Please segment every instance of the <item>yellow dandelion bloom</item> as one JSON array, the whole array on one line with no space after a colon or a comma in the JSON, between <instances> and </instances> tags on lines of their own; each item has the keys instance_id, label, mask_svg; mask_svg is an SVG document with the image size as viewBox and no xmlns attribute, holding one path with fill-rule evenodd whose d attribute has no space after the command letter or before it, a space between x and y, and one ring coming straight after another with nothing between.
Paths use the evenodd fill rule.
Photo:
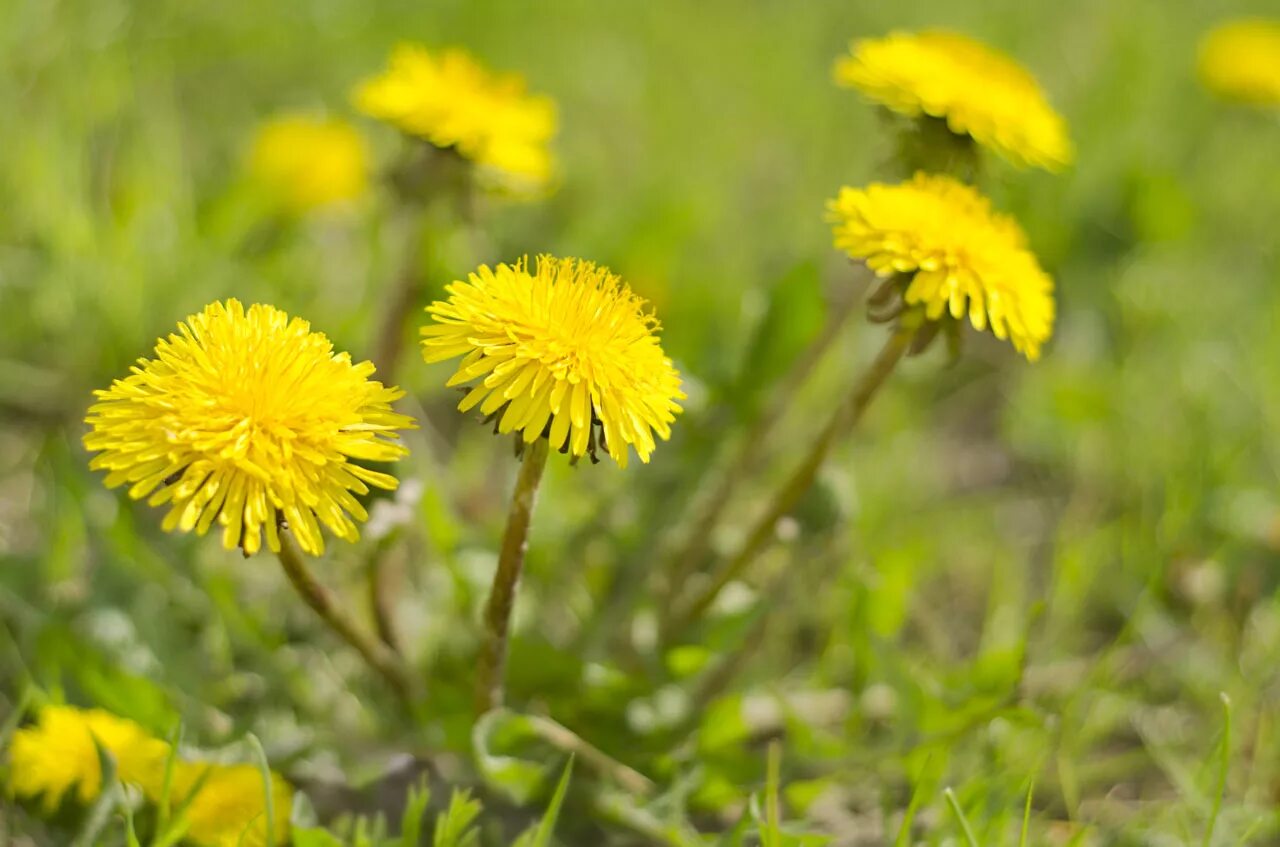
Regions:
<instances>
[{"instance_id":1,"label":"yellow dandelion bloom","mask_svg":"<svg viewBox=\"0 0 1280 847\"><path fill-rule=\"evenodd\" d=\"M178 332L156 342L155 359L140 359L130 375L101 390L85 421L93 428L83 439L88 450L98 453L90 467L106 470L108 487L130 484L129 495L153 505L171 504L162 527L204 534L217 519L225 547L258 552L264 529L271 550L279 550L277 521L282 516L304 550L317 556L324 550L321 523L340 539L355 540L359 535L353 519L364 521L368 514L353 494L367 494L369 485L394 490L398 480L353 461L392 462L406 453L395 431L414 427L412 419L392 411L390 404L404 393L369 379L376 369L370 361L354 365L347 353L335 353L325 334L311 331L309 323L266 305L243 306L234 299L213 304L179 324Z\"/></svg>"},{"instance_id":2,"label":"yellow dandelion bloom","mask_svg":"<svg viewBox=\"0 0 1280 847\"><path fill-rule=\"evenodd\" d=\"M303 114L286 114L262 124L256 135L249 154L248 165L251 176L281 207L291 212L300 213L353 200L364 194L368 183L369 156L364 139L352 125L340 120Z\"/></svg>"},{"instance_id":3,"label":"yellow dandelion bloom","mask_svg":"<svg viewBox=\"0 0 1280 847\"><path fill-rule=\"evenodd\" d=\"M1199 73L1204 85L1214 93L1224 98L1262 106L1280 106L1280 21L1261 19L1244 19L1225 23L1210 31L1201 42L1199 52Z\"/></svg>"},{"instance_id":4,"label":"yellow dandelion bloom","mask_svg":"<svg viewBox=\"0 0 1280 847\"><path fill-rule=\"evenodd\" d=\"M175 807L196 791L184 813L185 831L184 842L204 847L271 847L288 842L290 812L294 791L279 774L271 773L274 837L268 838L266 815L266 793L261 771L257 766L245 764L227 765L195 762L177 764L174 769L171 793L172 802Z\"/></svg>"},{"instance_id":5,"label":"yellow dandelion bloom","mask_svg":"<svg viewBox=\"0 0 1280 847\"><path fill-rule=\"evenodd\" d=\"M600 430L599 443L620 466L626 467L629 444L646 463L655 447L654 433L666 440L682 399L679 374L660 346L658 321L645 310L645 302L609 270L584 260L541 256L531 271L526 262L481 267L465 281L448 286L449 298L427 308L436 322L422 329L425 359L430 363L463 356L449 386L478 381L458 406L464 412L478 405L486 416L499 413L498 432L521 431L527 444L546 434L552 448L566 450L576 457L595 453L597 424Z\"/></svg>"},{"instance_id":6,"label":"yellow dandelion bloom","mask_svg":"<svg viewBox=\"0 0 1280 847\"><path fill-rule=\"evenodd\" d=\"M161 785L170 745L153 737L137 724L98 709L84 710L68 706L48 706L40 710L34 725L16 730L11 739L9 754L10 785L14 794L23 797L43 796L45 809L51 811L59 805L67 792L75 790L79 802L91 802L101 791L102 775L96 741L115 758L118 779L122 782L151 792Z\"/></svg>"},{"instance_id":7,"label":"yellow dandelion bloom","mask_svg":"<svg viewBox=\"0 0 1280 847\"><path fill-rule=\"evenodd\" d=\"M828 207L836 247L863 261L881 277L911 276L902 299L908 305L922 305L928 318L935 321L948 313L957 320L967 314L972 325L980 331L989 328L998 338L1007 339L1030 360L1038 359L1041 347L1051 336L1055 313L1053 283L1028 248L1024 232L1013 218L992 211L989 201L972 188L948 176L918 174L911 180L897 185L873 184L864 189L844 188Z\"/></svg>"},{"instance_id":8,"label":"yellow dandelion bloom","mask_svg":"<svg viewBox=\"0 0 1280 847\"><path fill-rule=\"evenodd\" d=\"M1063 118L1053 110L1035 79L1015 61L964 35L943 31L928 31L920 33L895 32L883 38L854 41L849 54L838 59L833 70L836 83L860 90L867 98L908 117L928 116L945 120L952 133L969 136L1015 163L1057 170L1072 162L1073 151Z\"/></svg>"},{"instance_id":9,"label":"yellow dandelion bloom","mask_svg":"<svg viewBox=\"0 0 1280 847\"><path fill-rule=\"evenodd\" d=\"M438 147L453 149L479 166L483 174L499 186L529 192L545 187L553 175L553 161L548 145L558 126L554 103L547 97L528 94L523 78L517 74L491 72L461 48L433 52L419 45L402 44L393 51L387 71L360 84L353 97L358 108L368 115L387 122Z\"/></svg>"}]
</instances>

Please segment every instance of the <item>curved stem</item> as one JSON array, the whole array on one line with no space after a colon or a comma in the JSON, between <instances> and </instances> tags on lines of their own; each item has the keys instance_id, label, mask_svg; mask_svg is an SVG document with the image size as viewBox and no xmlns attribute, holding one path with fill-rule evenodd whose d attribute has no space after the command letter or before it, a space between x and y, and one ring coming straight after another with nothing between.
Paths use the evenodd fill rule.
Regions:
<instances>
[{"instance_id":1,"label":"curved stem","mask_svg":"<svg viewBox=\"0 0 1280 847\"><path fill-rule=\"evenodd\" d=\"M738 578L767 546L774 535L776 523L792 510L812 484L831 449L858 421L879 389L908 349L917 330L915 321L903 321L889 338L873 363L858 381L848 399L838 407L828 424L814 441L806 457L784 484L773 496L764 512L755 522L744 543L719 571L710 583L686 606L672 615L664 629L664 635L669 636L705 612L728 584Z\"/></svg>"},{"instance_id":2,"label":"curved stem","mask_svg":"<svg viewBox=\"0 0 1280 847\"><path fill-rule=\"evenodd\" d=\"M304 556L288 532L281 530L279 560L292 585L308 606L337 634L352 647L356 649L370 666L385 678L398 695L408 702L412 700L409 674L398 658L386 645L362 631L339 605L331 592L318 582L306 565Z\"/></svg>"},{"instance_id":3,"label":"curved stem","mask_svg":"<svg viewBox=\"0 0 1280 847\"><path fill-rule=\"evenodd\" d=\"M477 712L481 714L504 704L504 678L510 620L518 585L523 567L532 513L538 488L549 453L547 438L539 438L530 444L524 445L524 456L513 494L503 538L497 567L484 615L486 641L480 656L477 671L475 698Z\"/></svg>"}]
</instances>

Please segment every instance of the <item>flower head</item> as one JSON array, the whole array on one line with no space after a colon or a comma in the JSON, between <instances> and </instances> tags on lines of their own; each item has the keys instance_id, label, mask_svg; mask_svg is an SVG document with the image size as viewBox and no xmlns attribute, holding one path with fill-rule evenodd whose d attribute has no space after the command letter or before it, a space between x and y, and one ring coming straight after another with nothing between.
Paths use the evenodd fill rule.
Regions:
<instances>
[{"instance_id":1,"label":"flower head","mask_svg":"<svg viewBox=\"0 0 1280 847\"><path fill-rule=\"evenodd\" d=\"M1260 19L1243 19L1226 23L1210 31L1201 42L1199 52L1199 74L1205 86L1220 97L1261 106L1280 106L1280 21Z\"/></svg>"},{"instance_id":2,"label":"flower head","mask_svg":"<svg viewBox=\"0 0 1280 847\"><path fill-rule=\"evenodd\" d=\"M577 457L595 452L597 423L601 429L600 443L620 466L626 467L629 444L646 463L655 446L654 433L666 440L683 396L678 373L660 346L657 319L644 311L645 303L615 275L589 261L541 256L531 271L526 262L481 267L465 281L448 286L449 298L427 308L436 322L422 329L425 360L432 362L463 357L448 385L476 382L458 407L464 412L478 405L484 415L498 414L498 432L520 431L528 444L546 433L553 448L563 448Z\"/></svg>"},{"instance_id":3,"label":"flower head","mask_svg":"<svg viewBox=\"0 0 1280 847\"><path fill-rule=\"evenodd\" d=\"M140 359L130 375L101 390L85 421L93 428L83 439L88 450L98 452L90 468L107 470L108 487L129 483L129 495L153 505L170 504L163 528L205 533L217 519L225 547L257 552L264 529L271 549L279 551L278 518L283 517L305 551L318 556L323 550L321 523L340 539L355 540L359 534L352 518L365 521L368 515L353 494L367 494L369 485L394 490L396 478L357 464L355 460L382 462L397 460L407 451L395 441L397 430L411 428L414 421L389 407L403 392L369 379L375 369L371 363L353 364L347 353L335 353L329 340L304 321L265 304L245 307L234 299L213 304L179 324L178 332L156 342L155 359Z\"/></svg>"},{"instance_id":4,"label":"flower head","mask_svg":"<svg viewBox=\"0 0 1280 847\"><path fill-rule=\"evenodd\" d=\"M185 840L200 847L271 847L288 842L293 790L279 774L271 772L273 818L275 829L274 837L268 838L266 815L266 792L261 770L257 766L246 764L224 765L201 762L183 762L174 767L171 797L175 806L191 796L185 814Z\"/></svg>"},{"instance_id":5,"label":"flower head","mask_svg":"<svg viewBox=\"0 0 1280 847\"><path fill-rule=\"evenodd\" d=\"M249 155L248 165L252 178L283 208L296 214L356 199L366 190L368 175L368 152L363 138L354 127L344 121L301 114L289 114L277 117L263 124L256 134Z\"/></svg>"},{"instance_id":6,"label":"flower head","mask_svg":"<svg viewBox=\"0 0 1280 847\"><path fill-rule=\"evenodd\" d=\"M952 133L970 136L1018 165L1031 164L1055 171L1072 162L1073 152L1063 118L1052 109L1035 79L1013 60L965 36L945 31L914 33L895 32L883 38L854 41L850 54L837 60L833 73L838 84L860 90L866 97L910 118L924 115L945 120Z\"/></svg>"},{"instance_id":7,"label":"flower head","mask_svg":"<svg viewBox=\"0 0 1280 847\"><path fill-rule=\"evenodd\" d=\"M873 184L864 189L844 188L828 206L836 247L861 260L880 276L910 275L903 299L906 304L923 306L927 319L937 320L947 312L956 320L967 314L972 325L980 331L989 328L998 338L1007 339L1030 360L1037 359L1042 345L1051 335L1055 312L1052 281L1027 247L1024 233L1013 218L993 212L987 199L972 188L948 176L918 174L911 180L897 185Z\"/></svg>"},{"instance_id":8,"label":"flower head","mask_svg":"<svg viewBox=\"0 0 1280 847\"><path fill-rule=\"evenodd\" d=\"M10 784L15 795L26 797L43 795L45 808L51 811L59 805L67 792L74 790L79 801L86 804L100 793L102 777L97 743L115 759L117 776L122 782L150 792L161 784L170 747L167 743L153 737L136 723L97 709L84 710L68 706L47 706L40 710L33 725L16 730L12 736L9 754Z\"/></svg>"},{"instance_id":9,"label":"flower head","mask_svg":"<svg viewBox=\"0 0 1280 847\"><path fill-rule=\"evenodd\" d=\"M482 173L499 186L521 191L537 191L550 181L554 167L548 145L556 130L555 104L547 97L529 94L521 75L490 72L463 49L448 49L434 53L419 45L402 44L393 51L387 71L360 84L354 95L357 107L368 115L390 123L406 133L421 138L438 147L453 149L479 166Z\"/></svg>"}]
</instances>

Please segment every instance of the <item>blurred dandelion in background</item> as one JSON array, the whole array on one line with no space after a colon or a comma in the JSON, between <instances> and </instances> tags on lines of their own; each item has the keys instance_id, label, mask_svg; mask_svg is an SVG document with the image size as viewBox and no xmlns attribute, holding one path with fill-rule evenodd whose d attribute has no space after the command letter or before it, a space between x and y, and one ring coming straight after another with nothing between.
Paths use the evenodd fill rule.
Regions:
<instances>
[{"instance_id":1,"label":"blurred dandelion in background","mask_svg":"<svg viewBox=\"0 0 1280 847\"><path fill-rule=\"evenodd\" d=\"M102 774L98 745L115 759L117 778L123 783L150 793L160 790L170 747L167 743L153 737L138 724L99 709L80 709L69 706L46 706L38 711L35 722L14 732L8 754L9 786L15 796L36 797L42 795L45 809L50 812L58 807L68 792L74 791L78 801L87 805L102 791Z\"/></svg>"},{"instance_id":2,"label":"blurred dandelion in background","mask_svg":"<svg viewBox=\"0 0 1280 847\"><path fill-rule=\"evenodd\" d=\"M174 768L172 796L176 801L188 803L184 813L185 839L200 847L269 847L287 842L289 837L289 813L293 800L293 788L276 772L270 773L272 798L274 835L268 839L265 809L266 799L263 772L258 766L250 764L220 764L205 762L181 762Z\"/></svg>"},{"instance_id":3,"label":"blurred dandelion in background","mask_svg":"<svg viewBox=\"0 0 1280 847\"><path fill-rule=\"evenodd\" d=\"M1256 18L1231 21L1220 25L1205 35L1200 44L1198 59L1199 76L1206 88L1222 98L1259 106L1280 106L1280 21Z\"/></svg>"},{"instance_id":4,"label":"blurred dandelion in background","mask_svg":"<svg viewBox=\"0 0 1280 847\"><path fill-rule=\"evenodd\" d=\"M603 448L622 468L627 464L630 445L645 463L655 448L654 435L666 440L683 398L679 374L660 346L657 319L645 311L645 303L617 275L589 261L541 256L530 269L527 262L480 267L468 280L448 286L449 298L427 308L435 322L422 328L424 355L429 363L463 356L449 386L478 381L458 406L464 412L478 405L483 414L496 416L498 433L521 432L527 444L546 434L552 448L595 459L597 447Z\"/></svg>"},{"instance_id":5,"label":"blurred dandelion in background","mask_svg":"<svg viewBox=\"0 0 1280 847\"><path fill-rule=\"evenodd\" d=\"M902 301L908 306L922 306L928 320L968 317L974 328L1008 340L1030 360L1035 360L1052 332L1055 312L1052 281L1027 247L1025 234L1013 218L993 211L988 200L974 189L950 177L920 173L906 183L891 185L876 183L862 189L844 187L828 207L837 248L866 263L880 278L903 281Z\"/></svg>"},{"instance_id":6,"label":"blurred dandelion in background","mask_svg":"<svg viewBox=\"0 0 1280 847\"><path fill-rule=\"evenodd\" d=\"M968 136L1016 164L1038 166L1055 172L1071 163L1074 155L1064 119L1051 107L1036 79L1015 61L966 36L944 31L929 31L918 33L896 32L882 38L855 40L849 54L838 59L833 70L837 84L859 90L870 100L909 118L928 117L943 120L953 134Z\"/></svg>"},{"instance_id":7,"label":"blurred dandelion in background","mask_svg":"<svg viewBox=\"0 0 1280 847\"><path fill-rule=\"evenodd\" d=\"M223 546L253 553L259 550L264 530L271 550L280 551L278 520L283 517L304 551L317 556L324 550L321 524L340 539L355 540L366 512L354 495L367 494L370 486L391 490L398 486L394 476L362 466L355 461L391 462L406 454L396 431L414 427L413 420L390 407L403 393L368 378L375 372L372 363L353 364L348 353L334 353L331 342L304 322L268 305L245 307L233 299L212 304L179 325L179 332L157 342L154 359L141 359L128 376L99 392L86 420L93 430L83 438L88 451L98 452L90 467L106 471L109 488L129 483L129 495L155 506L171 504L162 527L203 534L217 521L223 528Z\"/></svg>"},{"instance_id":8,"label":"blurred dandelion in background","mask_svg":"<svg viewBox=\"0 0 1280 847\"><path fill-rule=\"evenodd\" d=\"M361 197L368 189L369 153L364 139L354 126L340 119L304 114L283 114L268 120L257 129L248 157L248 167L255 184L262 189L268 200L288 212L299 214L351 202Z\"/></svg>"},{"instance_id":9,"label":"blurred dandelion in background","mask_svg":"<svg viewBox=\"0 0 1280 847\"><path fill-rule=\"evenodd\" d=\"M551 98L529 93L520 74L491 72L464 50L454 48L433 52L420 45L403 44L394 49L386 71L363 82L354 93L355 105L365 114L388 123L439 148L453 150L478 166L483 183L515 193L536 193L546 188L554 176L554 162L548 145L557 130L556 108Z\"/></svg>"}]
</instances>

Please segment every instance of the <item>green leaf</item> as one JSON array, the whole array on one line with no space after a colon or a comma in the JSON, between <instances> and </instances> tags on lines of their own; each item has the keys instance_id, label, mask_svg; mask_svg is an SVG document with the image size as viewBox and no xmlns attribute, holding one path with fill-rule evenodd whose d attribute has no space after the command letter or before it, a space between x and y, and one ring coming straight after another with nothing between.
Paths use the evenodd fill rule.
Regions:
<instances>
[{"instance_id":1,"label":"green leaf","mask_svg":"<svg viewBox=\"0 0 1280 847\"><path fill-rule=\"evenodd\" d=\"M551 839L569 784L574 762L572 755L567 762L546 812L540 822L520 836L515 843L514 847L549 847Z\"/></svg>"},{"instance_id":2,"label":"green leaf","mask_svg":"<svg viewBox=\"0 0 1280 847\"><path fill-rule=\"evenodd\" d=\"M539 733L528 718L504 709L495 709L485 714L476 723L472 734L474 752L479 770L489 784L511 797L516 803L525 804L542 792L548 771L545 766L515 757L496 754L492 751L499 744L512 744L521 740L540 738Z\"/></svg>"},{"instance_id":3,"label":"green leaf","mask_svg":"<svg viewBox=\"0 0 1280 847\"><path fill-rule=\"evenodd\" d=\"M449 807L437 817L432 847L475 847L479 841L479 832L474 827L474 823L481 810L480 802L472 798L468 790L455 790L451 797Z\"/></svg>"},{"instance_id":4,"label":"green leaf","mask_svg":"<svg viewBox=\"0 0 1280 847\"><path fill-rule=\"evenodd\" d=\"M291 842L294 847L346 847L339 838L323 828L312 828L296 828L291 831Z\"/></svg>"},{"instance_id":5,"label":"green leaf","mask_svg":"<svg viewBox=\"0 0 1280 847\"><path fill-rule=\"evenodd\" d=\"M416 786L410 786L401 825L401 847L420 847L422 826L430 800L430 791L425 774Z\"/></svg>"}]
</instances>

